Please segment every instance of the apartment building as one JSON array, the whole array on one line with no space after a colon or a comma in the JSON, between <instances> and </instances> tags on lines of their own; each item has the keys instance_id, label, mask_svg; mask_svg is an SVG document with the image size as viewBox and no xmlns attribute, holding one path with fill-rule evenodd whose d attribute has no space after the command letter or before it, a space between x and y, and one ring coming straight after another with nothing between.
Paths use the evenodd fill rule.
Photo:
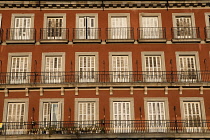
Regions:
<instances>
[{"instance_id":1,"label":"apartment building","mask_svg":"<svg viewBox=\"0 0 210 140\"><path fill-rule=\"evenodd\" d=\"M151 140L174 139L206 139L210 138L210 89L210 1L206 0L173 1L169 0L153 1L108 1L82 1L78 0L68 1L40 0L42 1L0 1L0 111L0 138L14 139L18 137L22 139L130 139L146 139Z\"/></svg>"}]
</instances>

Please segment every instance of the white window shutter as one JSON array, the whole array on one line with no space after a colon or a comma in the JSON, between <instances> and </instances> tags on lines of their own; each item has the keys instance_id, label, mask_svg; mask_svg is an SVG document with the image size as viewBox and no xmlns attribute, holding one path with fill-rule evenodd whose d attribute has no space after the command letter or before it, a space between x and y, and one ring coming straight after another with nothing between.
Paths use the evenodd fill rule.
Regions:
<instances>
[{"instance_id":1,"label":"white window shutter","mask_svg":"<svg viewBox=\"0 0 210 140\"><path fill-rule=\"evenodd\" d=\"M25 117L25 103L8 103L7 114L7 122L24 122L26 118Z\"/></svg>"},{"instance_id":2,"label":"white window shutter","mask_svg":"<svg viewBox=\"0 0 210 140\"><path fill-rule=\"evenodd\" d=\"M164 102L147 102L148 110L148 119L151 120L165 120L166 116L165 118L165 106Z\"/></svg>"},{"instance_id":3,"label":"white window shutter","mask_svg":"<svg viewBox=\"0 0 210 140\"><path fill-rule=\"evenodd\" d=\"M96 106L95 102L79 102L78 105L78 121L94 121L96 118Z\"/></svg>"}]
</instances>

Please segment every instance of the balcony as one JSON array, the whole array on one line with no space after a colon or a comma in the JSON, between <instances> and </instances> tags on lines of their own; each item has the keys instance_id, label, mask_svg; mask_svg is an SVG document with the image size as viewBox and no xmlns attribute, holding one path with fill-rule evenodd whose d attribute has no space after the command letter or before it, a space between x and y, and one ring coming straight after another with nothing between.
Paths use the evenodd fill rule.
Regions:
<instances>
[{"instance_id":1,"label":"balcony","mask_svg":"<svg viewBox=\"0 0 210 140\"><path fill-rule=\"evenodd\" d=\"M206 27L205 27L204 31L205 29L205 35L206 39L205 40L206 42L210 42L210 26Z\"/></svg>"},{"instance_id":2,"label":"balcony","mask_svg":"<svg viewBox=\"0 0 210 140\"><path fill-rule=\"evenodd\" d=\"M0 84L4 85L5 84L56 84L61 83L59 84L70 83L124 83L139 83L137 84L144 83L203 83L207 82L206 83L210 82L210 71L71 71L67 72L1 72L0 75Z\"/></svg>"},{"instance_id":3,"label":"balcony","mask_svg":"<svg viewBox=\"0 0 210 140\"><path fill-rule=\"evenodd\" d=\"M73 43L101 43L101 29L99 28L74 28L73 31Z\"/></svg>"},{"instance_id":4,"label":"balcony","mask_svg":"<svg viewBox=\"0 0 210 140\"><path fill-rule=\"evenodd\" d=\"M193 138L197 138L199 135L199 138L209 136L210 132L210 121L204 120L94 120L90 121L39 121L33 122L35 121L29 122L3 122L0 131L0 136L13 135L29 135L42 136L42 139L46 135L52 135L56 137L58 135L68 135L68 138L74 137L74 135L80 135L81 140L84 136L94 138L107 138L107 136L110 138L115 138L117 133L118 136L122 135L124 138L130 137L128 138L138 138L142 136L147 136L148 138L152 137L153 138L158 137L156 138L172 137L172 136L177 138L181 136L183 138L188 137ZM124 136L123 134L128 134ZM156 135L159 133L160 135Z\"/></svg>"},{"instance_id":5,"label":"balcony","mask_svg":"<svg viewBox=\"0 0 210 140\"><path fill-rule=\"evenodd\" d=\"M106 31L107 38L106 41L108 43L134 43L134 29L131 27L120 27L118 28L107 28Z\"/></svg>"},{"instance_id":6,"label":"balcony","mask_svg":"<svg viewBox=\"0 0 210 140\"><path fill-rule=\"evenodd\" d=\"M41 29L40 30L40 34L41 40L40 38L40 43L53 43L51 44L55 43L53 44L64 43L68 43L69 34L69 30L66 28L43 28Z\"/></svg>"},{"instance_id":7,"label":"balcony","mask_svg":"<svg viewBox=\"0 0 210 140\"><path fill-rule=\"evenodd\" d=\"M146 27L144 28L140 27L140 29L139 27L137 31L138 33L138 42L141 43L165 43L167 41L166 38L166 29L161 27L150 27L146 28Z\"/></svg>"},{"instance_id":8,"label":"balcony","mask_svg":"<svg viewBox=\"0 0 210 140\"><path fill-rule=\"evenodd\" d=\"M24 43L28 44L32 43L31 44L35 43L35 29L31 28L10 28L6 30L6 43L9 44L16 43L14 44L19 43L24 44Z\"/></svg>"},{"instance_id":9,"label":"balcony","mask_svg":"<svg viewBox=\"0 0 210 140\"><path fill-rule=\"evenodd\" d=\"M199 29L199 27L175 27L173 28L172 29L172 42L177 43L197 43L201 42L200 34Z\"/></svg>"}]
</instances>

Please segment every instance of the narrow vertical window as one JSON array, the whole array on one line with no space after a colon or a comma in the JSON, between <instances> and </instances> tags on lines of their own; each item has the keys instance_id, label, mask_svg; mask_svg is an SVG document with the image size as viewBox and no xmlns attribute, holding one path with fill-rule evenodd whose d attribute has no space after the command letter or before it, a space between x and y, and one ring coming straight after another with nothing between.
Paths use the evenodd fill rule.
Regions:
<instances>
[{"instance_id":1,"label":"narrow vertical window","mask_svg":"<svg viewBox=\"0 0 210 140\"><path fill-rule=\"evenodd\" d=\"M11 57L11 68L10 70L11 74L10 79L10 83L25 83L29 80L28 73L27 74L28 70L28 64L29 58L27 56L23 56L21 57Z\"/></svg>"},{"instance_id":2,"label":"narrow vertical window","mask_svg":"<svg viewBox=\"0 0 210 140\"><path fill-rule=\"evenodd\" d=\"M129 81L129 71L128 56L112 56L112 64L113 82L124 82Z\"/></svg>"},{"instance_id":3,"label":"narrow vertical window","mask_svg":"<svg viewBox=\"0 0 210 140\"><path fill-rule=\"evenodd\" d=\"M95 77L95 71L96 67L95 56L79 56L79 81L82 82L94 82L96 80Z\"/></svg>"},{"instance_id":4,"label":"narrow vertical window","mask_svg":"<svg viewBox=\"0 0 210 140\"><path fill-rule=\"evenodd\" d=\"M45 74L44 81L47 83L58 83L62 81L62 57L60 56L46 56L45 59Z\"/></svg>"}]
</instances>

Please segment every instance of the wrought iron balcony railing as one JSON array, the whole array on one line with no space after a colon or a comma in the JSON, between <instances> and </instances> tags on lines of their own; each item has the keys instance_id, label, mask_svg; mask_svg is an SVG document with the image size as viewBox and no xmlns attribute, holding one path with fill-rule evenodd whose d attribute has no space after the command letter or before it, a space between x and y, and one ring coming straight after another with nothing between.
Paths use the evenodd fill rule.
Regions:
<instances>
[{"instance_id":1,"label":"wrought iron balcony railing","mask_svg":"<svg viewBox=\"0 0 210 140\"><path fill-rule=\"evenodd\" d=\"M134 133L145 134L161 132L162 133L177 133L182 134L191 133L200 133L202 134L206 133L210 133L210 121L206 120L94 120L90 121L47 121L33 122L35 121L29 122L5 122L1 123L0 135L7 135L30 134L38 134L36 135L45 134L85 134L89 133L93 134L104 133L108 134L125 133Z\"/></svg>"},{"instance_id":2,"label":"wrought iron balcony railing","mask_svg":"<svg viewBox=\"0 0 210 140\"><path fill-rule=\"evenodd\" d=\"M200 38L200 36L199 27L173 27L172 30L173 39L181 39L179 40L186 39L196 39Z\"/></svg>"},{"instance_id":3,"label":"wrought iron balcony railing","mask_svg":"<svg viewBox=\"0 0 210 140\"><path fill-rule=\"evenodd\" d=\"M56 40L54 39L59 40L68 40L69 36L69 29L67 28L41 28L40 30L40 34L41 40Z\"/></svg>"},{"instance_id":4,"label":"wrought iron balcony railing","mask_svg":"<svg viewBox=\"0 0 210 140\"><path fill-rule=\"evenodd\" d=\"M24 41L31 40L35 40L35 29L33 28L8 28L6 31L6 40L17 41Z\"/></svg>"},{"instance_id":5,"label":"wrought iron balcony railing","mask_svg":"<svg viewBox=\"0 0 210 140\"><path fill-rule=\"evenodd\" d=\"M152 40L154 39L158 40L159 39L166 39L166 29L163 27L142 27L138 28L138 39Z\"/></svg>"},{"instance_id":6,"label":"wrought iron balcony railing","mask_svg":"<svg viewBox=\"0 0 210 140\"><path fill-rule=\"evenodd\" d=\"M74 28L73 31L73 39L91 39L89 40L93 39L91 40L101 39L101 29L99 28Z\"/></svg>"},{"instance_id":7,"label":"wrought iron balcony railing","mask_svg":"<svg viewBox=\"0 0 210 140\"><path fill-rule=\"evenodd\" d=\"M125 39L129 40L133 40L134 38L134 31L133 27L118 27L114 28L108 28L106 29L107 39L114 39L125 40L123 39L127 40Z\"/></svg>"},{"instance_id":8,"label":"wrought iron balcony railing","mask_svg":"<svg viewBox=\"0 0 210 140\"><path fill-rule=\"evenodd\" d=\"M69 71L67 72L1 72L0 75L0 84L28 84L39 83L43 84L58 83L117 83L115 82L122 83L152 83L150 82L156 83L154 82L163 83L173 83L184 82L191 83L210 82L210 71Z\"/></svg>"}]
</instances>

